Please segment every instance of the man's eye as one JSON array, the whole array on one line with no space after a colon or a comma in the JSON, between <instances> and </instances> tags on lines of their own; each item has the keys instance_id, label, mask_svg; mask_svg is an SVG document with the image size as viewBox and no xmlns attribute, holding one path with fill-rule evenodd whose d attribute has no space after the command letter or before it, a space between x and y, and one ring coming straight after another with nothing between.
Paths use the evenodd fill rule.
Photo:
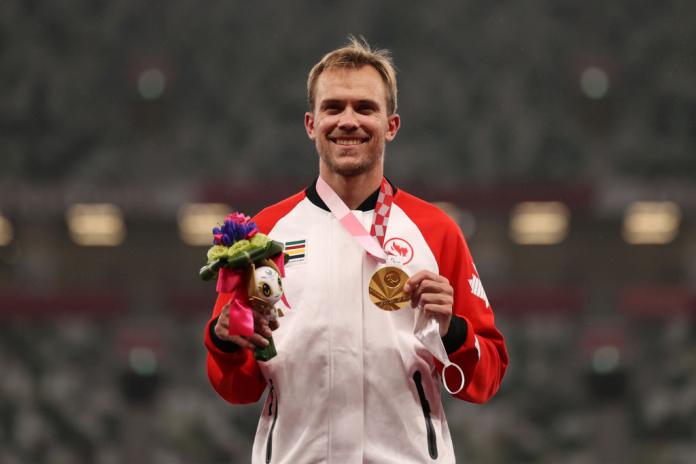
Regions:
<instances>
[{"instance_id":1,"label":"man's eye","mask_svg":"<svg viewBox=\"0 0 696 464\"><path fill-rule=\"evenodd\" d=\"M374 112L374 108L372 106L366 105L362 105L357 108L357 112L361 113L362 114L371 114Z\"/></svg>"}]
</instances>

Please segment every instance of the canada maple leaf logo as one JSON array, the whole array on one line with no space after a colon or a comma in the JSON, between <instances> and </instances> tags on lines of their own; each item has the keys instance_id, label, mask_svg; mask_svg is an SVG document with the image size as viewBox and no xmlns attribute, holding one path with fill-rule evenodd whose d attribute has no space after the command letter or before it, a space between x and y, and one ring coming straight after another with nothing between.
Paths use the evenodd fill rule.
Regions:
<instances>
[{"instance_id":1,"label":"canada maple leaf logo","mask_svg":"<svg viewBox=\"0 0 696 464\"><path fill-rule=\"evenodd\" d=\"M402 264L408 264L413 258L414 253L413 248L410 243L403 239L397 237L393 237L386 241L384 245L384 248L388 254L399 257Z\"/></svg>"},{"instance_id":2,"label":"canada maple leaf logo","mask_svg":"<svg viewBox=\"0 0 696 464\"><path fill-rule=\"evenodd\" d=\"M407 256L408 252L408 248L406 247L402 247L398 245L395 243L393 243L391 248L394 251L399 255L403 257Z\"/></svg>"}]
</instances>

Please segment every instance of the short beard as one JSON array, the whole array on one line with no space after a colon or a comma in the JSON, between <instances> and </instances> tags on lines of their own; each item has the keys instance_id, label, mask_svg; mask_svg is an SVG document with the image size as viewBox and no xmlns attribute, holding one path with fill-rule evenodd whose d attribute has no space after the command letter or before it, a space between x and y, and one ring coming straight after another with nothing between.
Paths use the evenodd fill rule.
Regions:
<instances>
[{"instance_id":1,"label":"short beard","mask_svg":"<svg viewBox=\"0 0 696 464\"><path fill-rule=\"evenodd\" d=\"M369 159L356 165L343 166L338 163L334 163L330 156L324 156L323 154L319 153L320 158L325 164L329 171L338 175L349 178L356 177L368 172L381 162L383 157L378 157L374 159Z\"/></svg>"},{"instance_id":2,"label":"short beard","mask_svg":"<svg viewBox=\"0 0 696 464\"><path fill-rule=\"evenodd\" d=\"M330 172L337 174L344 177L356 177L365 173L369 171L373 164L361 164L352 166L344 167L337 166L331 162L325 159L325 162Z\"/></svg>"}]
</instances>

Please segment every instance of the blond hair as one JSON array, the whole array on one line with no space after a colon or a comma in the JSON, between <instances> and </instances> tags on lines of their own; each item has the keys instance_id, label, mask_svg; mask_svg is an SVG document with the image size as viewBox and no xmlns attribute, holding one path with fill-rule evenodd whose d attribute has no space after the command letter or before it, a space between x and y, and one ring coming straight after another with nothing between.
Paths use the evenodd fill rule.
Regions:
<instances>
[{"instance_id":1,"label":"blond hair","mask_svg":"<svg viewBox=\"0 0 696 464\"><path fill-rule=\"evenodd\" d=\"M387 103L387 115L395 114L397 106L397 92L396 71L389 50L381 49L372 49L363 36L359 40L352 35L348 37L349 41L345 46L327 53L310 71L307 82L307 97L310 111L314 110L316 91L316 84L321 73L328 69L339 68L359 69L365 66L372 66L381 76L385 86Z\"/></svg>"}]
</instances>

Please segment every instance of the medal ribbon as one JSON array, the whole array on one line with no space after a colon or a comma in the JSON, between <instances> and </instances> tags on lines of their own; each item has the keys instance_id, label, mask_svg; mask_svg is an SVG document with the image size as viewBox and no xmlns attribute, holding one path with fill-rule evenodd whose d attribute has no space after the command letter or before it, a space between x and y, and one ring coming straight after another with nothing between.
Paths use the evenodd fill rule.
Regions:
<instances>
[{"instance_id":1,"label":"medal ribbon","mask_svg":"<svg viewBox=\"0 0 696 464\"><path fill-rule=\"evenodd\" d=\"M383 177L375 207L373 220L370 233L377 238L380 244L383 248L387 228L394 196L392 187L387 180Z\"/></svg>"},{"instance_id":2,"label":"medal ribbon","mask_svg":"<svg viewBox=\"0 0 696 464\"><path fill-rule=\"evenodd\" d=\"M390 184L383 177L374 215L370 234L330 186L320 176L317 181L316 188L318 195L336 217L348 233L371 255L383 263L387 260L387 256L382 247L393 200L393 191Z\"/></svg>"}]
</instances>

